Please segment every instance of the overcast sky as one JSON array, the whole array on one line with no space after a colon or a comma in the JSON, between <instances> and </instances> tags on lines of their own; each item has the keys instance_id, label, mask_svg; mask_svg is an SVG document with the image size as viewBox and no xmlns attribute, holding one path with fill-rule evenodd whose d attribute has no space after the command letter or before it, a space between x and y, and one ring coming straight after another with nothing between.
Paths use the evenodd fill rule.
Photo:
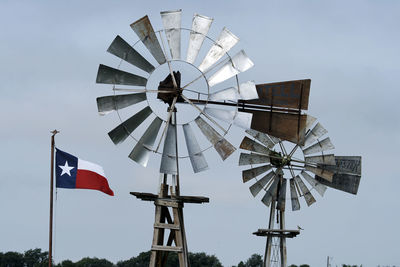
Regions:
<instances>
[{"instance_id":1,"label":"overcast sky","mask_svg":"<svg viewBox=\"0 0 400 267\"><path fill-rule=\"evenodd\" d=\"M65 259L77 260L87 256L106 258L114 262L127 259L151 248L155 207L152 203L139 201L128 194L132 191L157 192L159 158L153 157L148 168L144 168L127 158L134 143L113 145L106 133L118 124L118 117L114 114L104 117L97 116L96 97L111 94L111 88L94 84L99 63L116 67L119 61L105 51L117 33L132 43L138 39L128 25L147 13L156 29L161 29L160 11L183 8L182 26L190 29L193 12L215 18L210 35L214 40L225 25L241 39L236 49L244 49L256 65L240 78L261 83L308 78L312 79L308 113L316 117L328 130L337 155L359 155L363 156L362 177L357 197L331 188L323 198L316 196L317 203L308 208L302 199L302 210L295 212L287 211L287 229L296 229L297 224L305 229L297 238L288 241L288 263L324 266L328 254L335 264L400 265L398 233L397 229L400 224L399 205L398 153L400 146L398 100L400 96L398 88L400 34L400 1L392 1L112 1L21 1L1 0L0 5L0 72L1 84L0 177L0 251L23 251L38 247L48 251L48 225L50 154L50 130L57 129L61 131L56 140L57 145L66 151L103 166L116 197L89 190L58 190L55 217L55 262ZM252 232L267 226L268 210L259 200L252 197L241 178L241 168L237 166L238 151L223 163L213 150L205 152L211 170L194 175L187 160L181 164L181 190L184 195L202 195L210 197L210 204L186 205L184 211L189 251L216 254L224 266L231 266L255 253L263 254L266 239L253 236ZM243 130L234 128L229 140L237 147L244 135Z\"/></svg>"}]
</instances>

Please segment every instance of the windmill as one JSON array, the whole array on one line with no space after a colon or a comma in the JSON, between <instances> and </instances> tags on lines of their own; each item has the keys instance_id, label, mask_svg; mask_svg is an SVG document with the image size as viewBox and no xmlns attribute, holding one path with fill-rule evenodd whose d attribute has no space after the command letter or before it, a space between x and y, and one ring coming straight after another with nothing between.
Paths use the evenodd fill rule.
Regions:
<instances>
[{"instance_id":1,"label":"windmill","mask_svg":"<svg viewBox=\"0 0 400 267\"><path fill-rule=\"evenodd\" d=\"M299 225L297 230L291 230L285 229L286 192L290 190L291 207L292 211L300 210L299 197L303 197L308 207L317 201L311 193L312 188L322 197L328 186L352 194L357 194L361 175L361 156L336 156L330 152L335 148L329 137L325 137L328 131L314 118L301 113L308 108L308 97L310 89L310 80L257 85L257 90L261 99L246 101L255 104L262 104L264 100L269 101L269 106L278 108L271 112L259 111L253 115L252 127L258 130L250 129L246 130L247 136L241 141L240 148L246 151L240 154L239 166L251 165L251 168L241 171L244 184L254 179L249 189L252 195L256 198L264 190L261 202L270 208L269 224L267 229L260 229L252 234L267 237L264 259L264 266L287 266L286 238L292 238L298 235L302 229ZM293 116L275 124L276 118L280 116ZM257 118L267 120L267 124L258 123ZM289 126L279 127L289 122ZM296 133L296 115L297 117L297 136Z\"/></svg>"}]
</instances>

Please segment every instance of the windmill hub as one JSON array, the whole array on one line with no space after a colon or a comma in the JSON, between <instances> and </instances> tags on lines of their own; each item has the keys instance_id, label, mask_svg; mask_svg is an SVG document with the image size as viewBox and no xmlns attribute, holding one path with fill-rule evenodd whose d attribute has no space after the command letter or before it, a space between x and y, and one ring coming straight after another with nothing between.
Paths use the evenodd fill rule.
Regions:
<instances>
[{"instance_id":1,"label":"windmill hub","mask_svg":"<svg viewBox=\"0 0 400 267\"><path fill-rule=\"evenodd\" d=\"M184 99L182 98L181 94L183 90L181 87L181 74L178 70L177 72L173 71L175 81L177 86L175 88L174 81L171 74L168 74L166 78L162 81L160 83L158 87L158 90L168 92L166 93L161 93L161 92L157 94L157 98L168 104L170 106L171 106L175 97L177 97L177 103L183 103Z\"/></svg>"},{"instance_id":2,"label":"windmill hub","mask_svg":"<svg viewBox=\"0 0 400 267\"><path fill-rule=\"evenodd\" d=\"M281 152L271 151L270 154L271 159L271 163L274 167L279 168L281 168L285 166L289 166L291 161L291 157L289 156L283 156Z\"/></svg>"}]
</instances>

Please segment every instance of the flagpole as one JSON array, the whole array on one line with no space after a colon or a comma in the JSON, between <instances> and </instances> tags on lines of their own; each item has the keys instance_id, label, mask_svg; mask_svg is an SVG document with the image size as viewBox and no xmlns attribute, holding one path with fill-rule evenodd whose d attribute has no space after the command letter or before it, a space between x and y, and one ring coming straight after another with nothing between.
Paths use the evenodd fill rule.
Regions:
<instances>
[{"instance_id":1,"label":"flagpole","mask_svg":"<svg viewBox=\"0 0 400 267\"><path fill-rule=\"evenodd\" d=\"M52 267L52 254L53 224L53 198L54 178L54 159L55 139L55 135L60 132L56 130L54 130L50 133L52 133L51 140L51 160L50 181L50 206L49 227L49 267Z\"/></svg>"}]
</instances>

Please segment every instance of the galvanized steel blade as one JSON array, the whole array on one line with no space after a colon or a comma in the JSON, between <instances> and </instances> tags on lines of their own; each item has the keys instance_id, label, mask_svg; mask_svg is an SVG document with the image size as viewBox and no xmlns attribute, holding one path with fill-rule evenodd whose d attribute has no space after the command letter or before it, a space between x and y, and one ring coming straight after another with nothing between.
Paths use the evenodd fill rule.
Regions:
<instances>
[{"instance_id":1,"label":"galvanized steel blade","mask_svg":"<svg viewBox=\"0 0 400 267\"><path fill-rule=\"evenodd\" d=\"M223 89L209 95L209 100L212 101L234 101L236 102L239 98L240 96L237 89L238 88L232 87L224 89Z\"/></svg>"},{"instance_id":2,"label":"galvanized steel blade","mask_svg":"<svg viewBox=\"0 0 400 267\"><path fill-rule=\"evenodd\" d=\"M161 161L160 169L160 173L168 174L177 175L177 168L176 139L176 125L170 123L168 127L166 136L164 142L164 146Z\"/></svg>"},{"instance_id":3,"label":"galvanized steel blade","mask_svg":"<svg viewBox=\"0 0 400 267\"><path fill-rule=\"evenodd\" d=\"M228 110L213 108L205 108L204 111L207 114L213 117L229 123L232 123L237 126L245 129L249 129L251 125L251 122L252 114L244 112L239 112L232 110Z\"/></svg>"},{"instance_id":4,"label":"galvanized steel blade","mask_svg":"<svg viewBox=\"0 0 400 267\"><path fill-rule=\"evenodd\" d=\"M280 138L270 135L268 135L272 142L275 144L279 143L281 140Z\"/></svg>"},{"instance_id":5,"label":"galvanized steel blade","mask_svg":"<svg viewBox=\"0 0 400 267\"><path fill-rule=\"evenodd\" d=\"M170 49L171 55L173 60L179 60L181 57L181 15L182 11L180 8L180 10L160 12L165 31L165 33Z\"/></svg>"},{"instance_id":6,"label":"galvanized steel blade","mask_svg":"<svg viewBox=\"0 0 400 267\"><path fill-rule=\"evenodd\" d=\"M286 194L287 181L284 177L282 180L281 178L281 182L279 190L278 195L277 209L284 211L285 210Z\"/></svg>"},{"instance_id":7,"label":"galvanized steel blade","mask_svg":"<svg viewBox=\"0 0 400 267\"><path fill-rule=\"evenodd\" d=\"M160 118L156 117L144 133L129 155L129 158L140 164L146 168L151 152L151 150L154 144L160 128L162 123L162 121Z\"/></svg>"},{"instance_id":8,"label":"galvanized steel blade","mask_svg":"<svg viewBox=\"0 0 400 267\"><path fill-rule=\"evenodd\" d=\"M224 138L213 128L205 121L204 121L200 116L195 119L195 121L197 125L200 129L203 134L210 142L223 160L224 160L230 156L230 155L237 149Z\"/></svg>"},{"instance_id":9,"label":"galvanized steel blade","mask_svg":"<svg viewBox=\"0 0 400 267\"><path fill-rule=\"evenodd\" d=\"M321 164L332 165L336 165L335 161L335 157L334 154L329 154L325 155L321 155L315 156L305 157L305 163L308 164Z\"/></svg>"},{"instance_id":10,"label":"galvanized steel blade","mask_svg":"<svg viewBox=\"0 0 400 267\"><path fill-rule=\"evenodd\" d=\"M306 127L305 131L308 132L311 128L311 127L314 123L316 120L316 118L310 115L307 115L306 125L305 129Z\"/></svg>"},{"instance_id":11,"label":"galvanized steel blade","mask_svg":"<svg viewBox=\"0 0 400 267\"><path fill-rule=\"evenodd\" d=\"M125 121L108 133L109 137L110 137L114 144L118 144L124 141L142 122L152 113L151 108L147 106L143 109Z\"/></svg>"},{"instance_id":12,"label":"galvanized steel blade","mask_svg":"<svg viewBox=\"0 0 400 267\"><path fill-rule=\"evenodd\" d=\"M293 178L289 180L290 185L291 203L292 207L292 211L300 210L300 204L299 202L297 193L294 182L294 180Z\"/></svg>"},{"instance_id":13,"label":"galvanized steel blade","mask_svg":"<svg viewBox=\"0 0 400 267\"><path fill-rule=\"evenodd\" d=\"M96 98L97 102L98 111L100 115L104 115L109 113L115 110L123 109L124 108L146 100L146 93L139 93L137 94L133 94L115 95L99 97L97 99Z\"/></svg>"},{"instance_id":14,"label":"galvanized steel blade","mask_svg":"<svg viewBox=\"0 0 400 267\"><path fill-rule=\"evenodd\" d=\"M197 173L208 169L208 165L200 147L195 136L190 124L184 124L183 127L184 134L188 151L188 153L194 173Z\"/></svg>"},{"instance_id":15,"label":"galvanized steel blade","mask_svg":"<svg viewBox=\"0 0 400 267\"><path fill-rule=\"evenodd\" d=\"M279 177L275 177L273 182L262 199L260 200L267 206L269 206L271 202L275 197L276 199L278 183L280 178Z\"/></svg>"},{"instance_id":16,"label":"galvanized steel blade","mask_svg":"<svg viewBox=\"0 0 400 267\"><path fill-rule=\"evenodd\" d=\"M130 25L137 35L142 42L153 56L159 64L162 64L166 62L166 59L159 42L156 36L153 28L147 15L142 18L136 21Z\"/></svg>"},{"instance_id":17,"label":"galvanized steel blade","mask_svg":"<svg viewBox=\"0 0 400 267\"><path fill-rule=\"evenodd\" d=\"M208 69L215 63L227 52L239 41L239 38L232 33L225 27L224 27L217 40L215 44L211 47L206 56L198 68L200 71L204 72Z\"/></svg>"},{"instance_id":18,"label":"galvanized steel blade","mask_svg":"<svg viewBox=\"0 0 400 267\"><path fill-rule=\"evenodd\" d=\"M242 141L240 145L240 148L243 149L258 153L266 155L268 155L270 154L270 150L262 145L249 138L246 135Z\"/></svg>"},{"instance_id":19,"label":"galvanized steel blade","mask_svg":"<svg viewBox=\"0 0 400 267\"><path fill-rule=\"evenodd\" d=\"M359 156L335 156L335 163L333 166L325 165L320 165L320 167L333 172L336 173L344 173L354 175L361 175L361 157Z\"/></svg>"},{"instance_id":20,"label":"galvanized steel blade","mask_svg":"<svg viewBox=\"0 0 400 267\"><path fill-rule=\"evenodd\" d=\"M238 91L241 99L243 100L247 100L258 99L259 97L254 81L249 81L239 85L239 87Z\"/></svg>"},{"instance_id":21,"label":"galvanized steel blade","mask_svg":"<svg viewBox=\"0 0 400 267\"><path fill-rule=\"evenodd\" d=\"M243 183L244 183L256 177L261 174L266 172L272 168L272 165L268 164L269 165L265 165L258 167L249 169L242 171L242 173Z\"/></svg>"},{"instance_id":22,"label":"galvanized steel blade","mask_svg":"<svg viewBox=\"0 0 400 267\"><path fill-rule=\"evenodd\" d=\"M329 137L328 137L320 141L319 141L313 145L304 149L303 150L304 155L314 154L316 153L323 152L329 150L331 150L335 148L331 141Z\"/></svg>"},{"instance_id":23,"label":"galvanized steel blade","mask_svg":"<svg viewBox=\"0 0 400 267\"><path fill-rule=\"evenodd\" d=\"M268 183L275 175L275 173L276 172L272 171L270 172L262 178L256 182L249 188L251 193L255 198L257 195Z\"/></svg>"},{"instance_id":24,"label":"galvanized steel blade","mask_svg":"<svg viewBox=\"0 0 400 267\"><path fill-rule=\"evenodd\" d=\"M268 148L272 148L275 144L276 143L272 141L269 135L266 134L252 129L247 129L245 132L250 135L263 144Z\"/></svg>"},{"instance_id":25,"label":"galvanized steel blade","mask_svg":"<svg viewBox=\"0 0 400 267\"><path fill-rule=\"evenodd\" d=\"M318 176L322 177L323 178L328 181L332 182L333 174L334 174L333 172L326 169L315 167L310 166L306 165L305 168L306 170L311 172Z\"/></svg>"},{"instance_id":26,"label":"galvanized steel blade","mask_svg":"<svg viewBox=\"0 0 400 267\"><path fill-rule=\"evenodd\" d=\"M99 67L97 76L96 81L96 83L111 84L131 85L140 86L145 86L147 82L147 79L143 77L130 73L123 71L104 65L100 64Z\"/></svg>"},{"instance_id":27,"label":"galvanized steel blade","mask_svg":"<svg viewBox=\"0 0 400 267\"><path fill-rule=\"evenodd\" d=\"M269 156L261 155L257 154L253 154L241 153L240 155L239 162L239 166L248 165L258 164L263 163L270 163L270 159Z\"/></svg>"},{"instance_id":28,"label":"galvanized steel blade","mask_svg":"<svg viewBox=\"0 0 400 267\"><path fill-rule=\"evenodd\" d=\"M122 38L118 35L116 37L110 46L107 51L108 52L135 66L139 68L148 73L152 73L154 71L155 67L150 63L140 54L132 47Z\"/></svg>"},{"instance_id":29,"label":"galvanized steel blade","mask_svg":"<svg viewBox=\"0 0 400 267\"><path fill-rule=\"evenodd\" d=\"M299 175L298 175L294 177L295 180L299 186L302 193L308 206L309 206L316 202L315 198L313 196L309 190L301 179Z\"/></svg>"},{"instance_id":30,"label":"galvanized steel blade","mask_svg":"<svg viewBox=\"0 0 400 267\"><path fill-rule=\"evenodd\" d=\"M211 87L224 81L242 72L244 72L254 66L254 63L248 57L245 53L244 50L242 50L239 52L234 56L230 60L208 79L209 86Z\"/></svg>"},{"instance_id":31,"label":"galvanized steel blade","mask_svg":"<svg viewBox=\"0 0 400 267\"><path fill-rule=\"evenodd\" d=\"M328 131L319 123L317 123L311 131L306 135L305 140L304 146L307 146L313 143L322 136L326 134Z\"/></svg>"},{"instance_id":32,"label":"galvanized steel blade","mask_svg":"<svg viewBox=\"0 0 400 267\"><path fill-rule=\"evenodd\" d=\"M189 44L187 52L187 56L186 61L192 64L194 64L200 49L213 21L213 19L212 18L197 14L194 14L192 22L192 25L190 35Z\"/></svg>"},{"instance_id":33,"label":"galvanized steel blade","mask_svg":"<svg viewBox=\"0 0 400 267\"><path fill-rule=\"evenodd\" d=\"M313 188L323 197L325 192L327 188L326 186L320 183L306 172L303 170L300 174L312 187Z\"/></svg>"},{"instance_id":34,"label":"galvanized steel blade","mask_svg":"<svg viewBox=\"0 0 400 267\"><path fill-rule=\"evenodd\" d=\"M356 195L358 191L360 181L361 177L360 175L354 175L338 173L335 173L333 176L332 182L330 182L321 177L317 176L314 178L320 183L332 188L342 191L350 193Z\"/></svg>"}]
</instances>

